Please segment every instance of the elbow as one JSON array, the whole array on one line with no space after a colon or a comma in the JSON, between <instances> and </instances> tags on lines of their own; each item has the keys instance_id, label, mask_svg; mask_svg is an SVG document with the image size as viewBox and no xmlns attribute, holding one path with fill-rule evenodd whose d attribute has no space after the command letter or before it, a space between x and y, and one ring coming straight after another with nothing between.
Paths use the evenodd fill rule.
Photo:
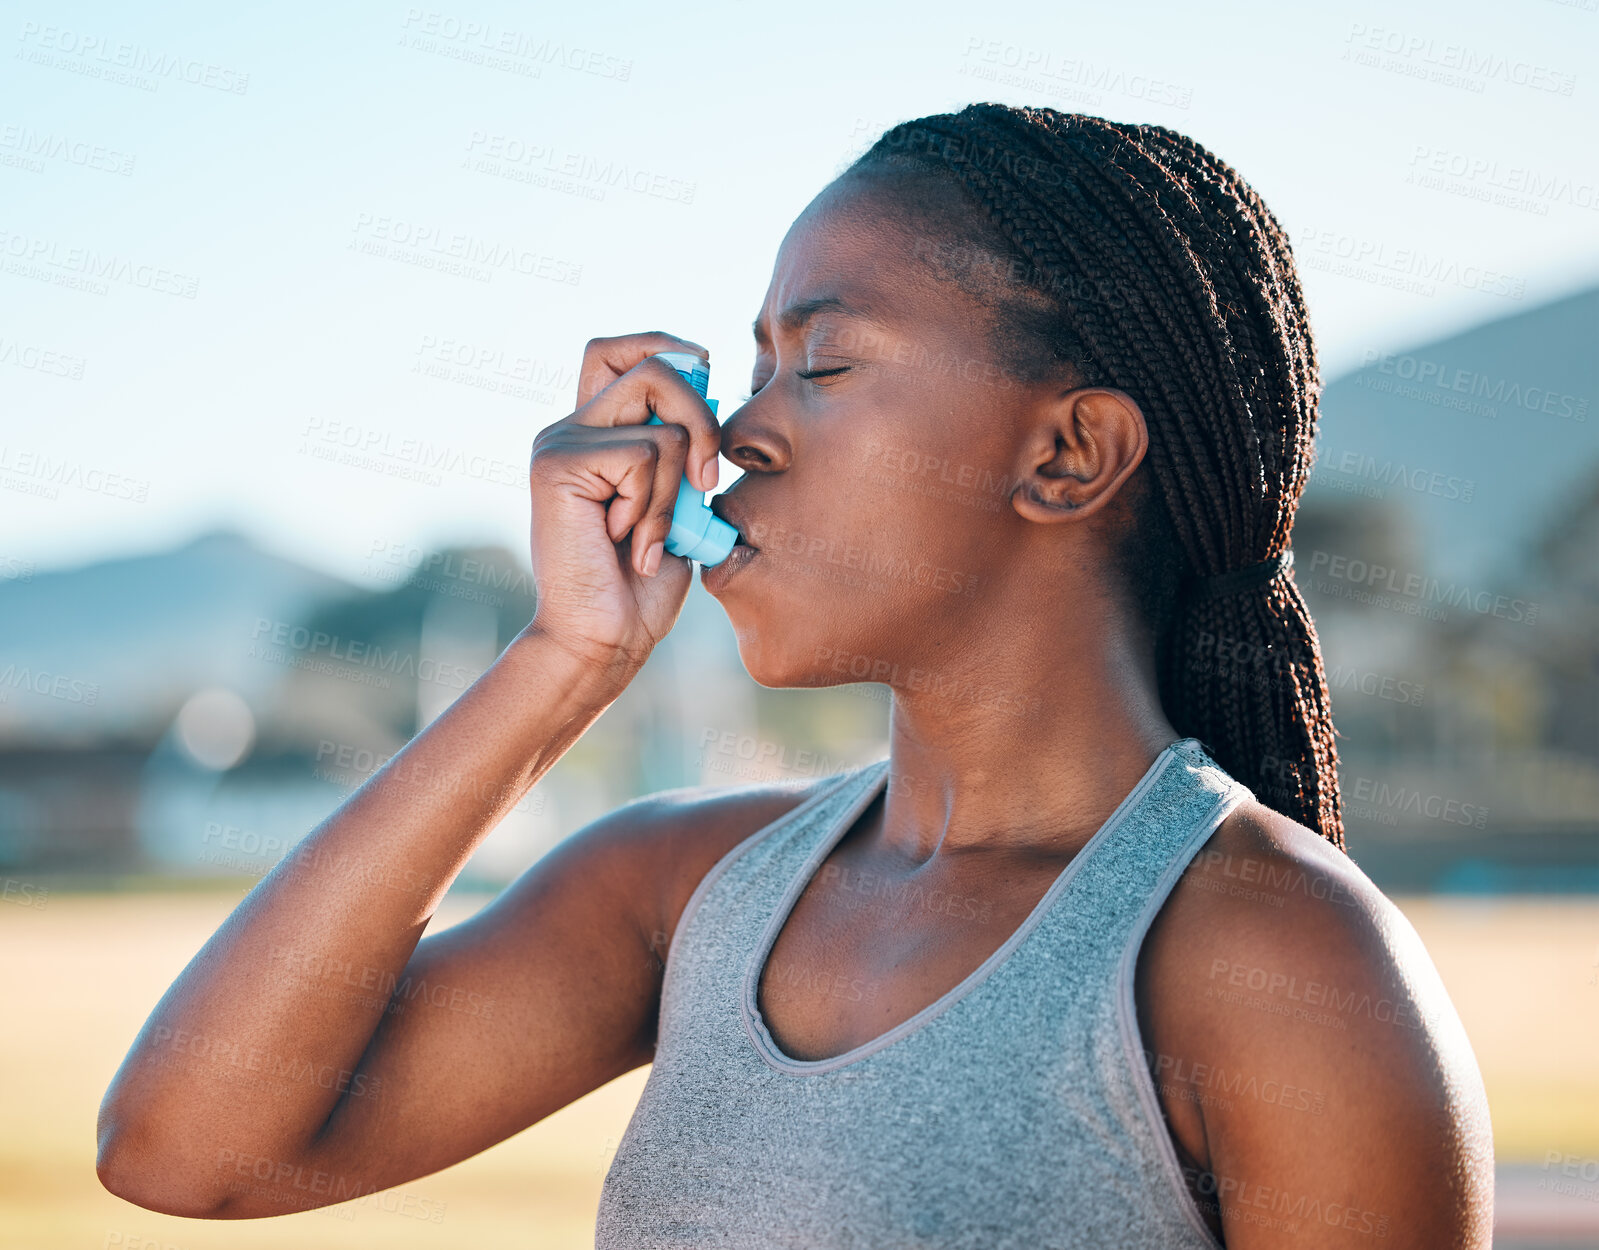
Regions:
<instances>
[{"instance_id":1,"label":"elbow","mask_svg":"<svg viewBox=\"0 0 1599 1250\"><path fill-rule=\"evenodd\" d=\"M212 1178L200 1176L193 1160L177 1152L164 1152L151 1146L145 1133L102 1117L96 1153L96 1174L101 1184L109 1193L149 1211L190 1218L221 1218L230 1203L229 1197L205 1183Z\"/></svg>"}]
</instances>

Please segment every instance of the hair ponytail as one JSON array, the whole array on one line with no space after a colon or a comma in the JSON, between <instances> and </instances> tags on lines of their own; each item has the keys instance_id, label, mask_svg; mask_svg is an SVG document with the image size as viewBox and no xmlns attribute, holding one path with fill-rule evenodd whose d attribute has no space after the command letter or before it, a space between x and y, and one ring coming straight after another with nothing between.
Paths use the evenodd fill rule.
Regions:
<instances>
[{"instance_id":1,"label":"hair ponytail","mask_svg":"<svg viewBox=\"0 0 1599 1250\"><path fill-rule=\"evenodd\" d=\"M1344 850L1341 802L1327 685L1315 628L1298 586L1286 569L1263 583L1228 592L1206 594L1204 582L1190 585L1180 594L1163 659L1159 688L1163 707L1177 731L1199 739L1228 774L1249 787L1261 802L1314 830Z\"/></svg>"}]
</instances>

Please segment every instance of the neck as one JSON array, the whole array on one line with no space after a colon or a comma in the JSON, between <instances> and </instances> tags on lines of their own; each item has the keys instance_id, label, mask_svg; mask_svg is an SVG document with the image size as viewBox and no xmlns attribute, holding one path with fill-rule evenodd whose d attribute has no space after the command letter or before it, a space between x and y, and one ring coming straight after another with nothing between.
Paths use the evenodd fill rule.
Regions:
<instances>
[{"instance_id":1,"label":"neck","mask_svg":"<svg viewBox=\"0 0 1599 1250\"><path fill-rule=\"evenodd\" d=\"M1052 639L1032 653L1013 638L989 651L963 646L961 653L987 658L930 668L921 688L896 687L891 711L888 792L881 812L878 844L919 865L939 854L982 848L1001 848L1027 853L1070 855L1086 843L1139 781L1163 748L1180 738L1160 707L1153 655L1135 651L1126 628L1073 631L1071 641Z\"/></svg>"}]
</instances>

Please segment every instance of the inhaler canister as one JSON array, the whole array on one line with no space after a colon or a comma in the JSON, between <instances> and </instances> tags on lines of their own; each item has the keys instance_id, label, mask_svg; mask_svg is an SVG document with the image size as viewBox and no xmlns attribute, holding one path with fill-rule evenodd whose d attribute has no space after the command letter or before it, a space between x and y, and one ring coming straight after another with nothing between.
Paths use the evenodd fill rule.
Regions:
<instances>
[{"instance_id":1,"label":"inhaler canister","mask_svg":"<svg viewBox=\"0 0 1599 1250\"><path fill-rule=\"evenodd\" d=\"M703 565L715 566L729 555L738 538L736 529L712 513L705 501L703 492L693 487L685 474L680 484L665 548L671 554L697 561ZM656 352L685 379L716 413L717 401L707 398L709 364L693 352ZM660 417L652 415L647 423L663 424Z\"/></svg>"}]
</instances>

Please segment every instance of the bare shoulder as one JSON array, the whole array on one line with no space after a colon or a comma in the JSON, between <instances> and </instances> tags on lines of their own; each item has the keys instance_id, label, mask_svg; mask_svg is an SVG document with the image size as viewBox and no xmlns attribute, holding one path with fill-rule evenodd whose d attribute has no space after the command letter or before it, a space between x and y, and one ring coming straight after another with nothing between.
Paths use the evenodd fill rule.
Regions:
<instances>
[{"instance_id":1,"label":"bare shoulder","mask_svg":"<svg viewBox=\"0 0 1599 1250\"><path fill-rule=\"evenodd\" d=\"M685 786L651 793L623 804L582 830L555 851L581 862L584 875L602 875L611 887L607 892L631 915L645 944L657 959L663 960L679 919L700 882L729 851L837 783L836 774L809 779L765 781L728 785Z\"/></svg>"},{"instance_id":2,"label":"bare shoulder","mask_svg":"<svg viewBox=\"0 0 1599 1250\"><path fill-rule=\"evenodd\" d=\"M1379 1234L1391 1245L1489 1246L1492 1211L1492 1147L1485 1093L1471 1046L1424 943L1404 915L1347 855L1304 826L1250 799L1232 811L1188 866L1151 927L1138 967L1155 1050L1182 1057L1167 1073L1202 1122L1195 1153L1211 1176L1229 1247L1277 1245L1286 1226L1261 1216L1297 1221L1313 1246L1353 1244Z\"/></svg>"}]
</instances>

